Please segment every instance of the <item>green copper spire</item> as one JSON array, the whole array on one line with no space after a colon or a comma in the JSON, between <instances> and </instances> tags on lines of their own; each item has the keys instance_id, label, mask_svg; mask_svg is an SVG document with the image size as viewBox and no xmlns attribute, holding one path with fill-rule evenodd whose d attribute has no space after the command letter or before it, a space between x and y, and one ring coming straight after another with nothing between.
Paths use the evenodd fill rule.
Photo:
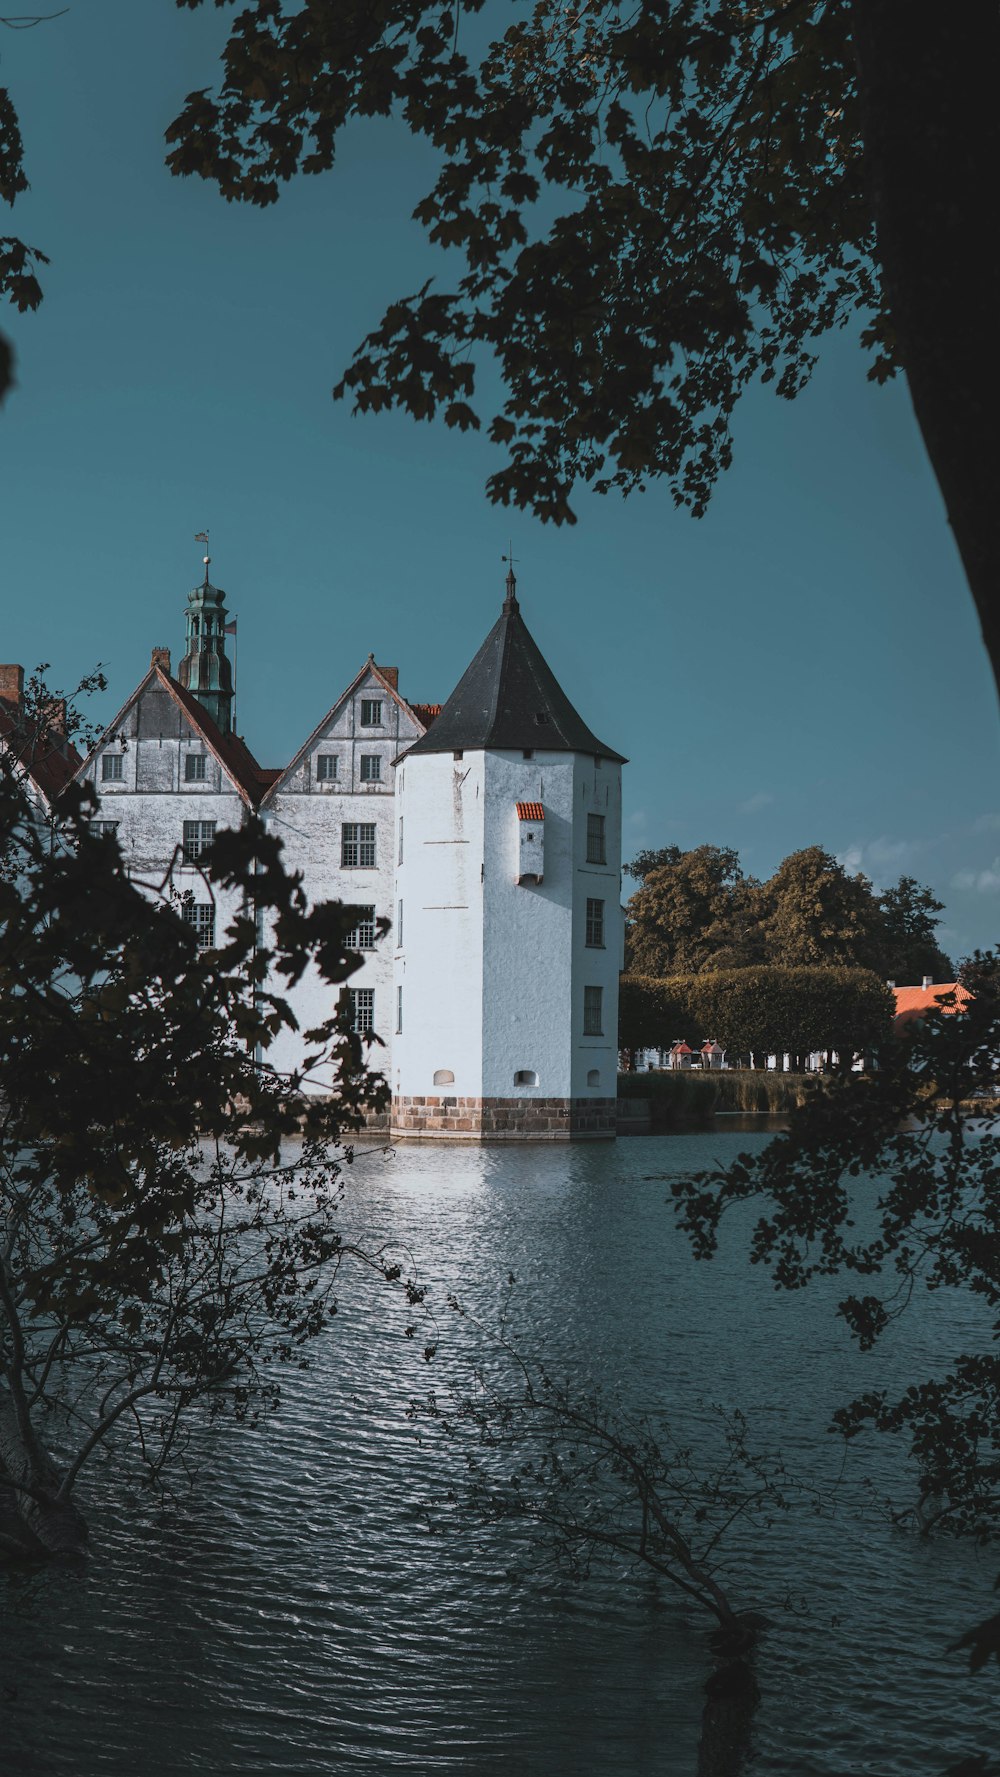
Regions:
<instances>
[{"instance_id":1,"label":"green copper spire","mask_svg":"<svg viewBox=\"0 0 1000 1777\"><path fill-rule=\"evenodd\" d=\"M232 725L233 682L231 664L225 653L226 609L224 592L210 584L208 573L210 559L206 554L204 582L188 594L186 652L178 668L178 679L181 685L197 698L223 734L230 732Z\"/></svg>"}]
</instances>

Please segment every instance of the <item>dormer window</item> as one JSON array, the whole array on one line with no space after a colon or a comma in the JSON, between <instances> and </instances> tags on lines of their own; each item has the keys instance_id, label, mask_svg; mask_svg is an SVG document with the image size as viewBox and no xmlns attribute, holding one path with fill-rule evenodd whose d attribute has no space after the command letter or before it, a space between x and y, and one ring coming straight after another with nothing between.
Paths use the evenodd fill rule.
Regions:
<instances>
[{"instance_id":1,"label":"dormer window","mask_svg":"<svg viewBox=\"0 0 1000 1777\"><path fill-rule=\"evenodd\" d=\"M519 802L515 804L518 827L518 855L516 880L520 883L529 882L542 883L544 868L544 808L539 802Z\"/></svg>"},{"instance_id":2,"label":"dormer window","mask_svg":"<svg viewBox=\"0 0 1000 1777\"><path fill-rule=\"evenodd\" d=\"M362 727L380 727L382 723L382 714L383 704L381 699L361 699L361 708L360 721Z\"/></svg>"}]
</instances>

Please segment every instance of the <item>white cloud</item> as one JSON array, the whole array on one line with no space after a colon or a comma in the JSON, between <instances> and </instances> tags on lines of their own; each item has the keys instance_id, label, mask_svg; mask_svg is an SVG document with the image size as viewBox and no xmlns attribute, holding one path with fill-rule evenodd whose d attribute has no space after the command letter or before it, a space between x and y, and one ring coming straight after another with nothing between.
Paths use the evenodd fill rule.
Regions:
<instances>
[{"instance_id":1,"label":"white cloud","mask_svg":"<svg viewBox=\"0 0 1000 1777\"><path fill-rule=\"evenodd\" d=\"M739 805L739 812L746 815L756 814L774 802L774 797L771 793L759 791Z\"/></svg>"},{"instance_id":2,"label":"white cloud","mask_svg":"<svg viewBox=\"0 0 1000 1777\"><path fill-rule=\"evenodd\" d=\"M640 832L645 830L647 819L647 814L645 809L639 809L634 811L627 816L624 824L627 828Z\"/></svg>"},{"instance_id":3,"label":"white cloud","mask_svg":"<svg viewBox=\"0 0 1000 1777\"><path fill-rule=\"evenodd\" d=\"M1000 856L994 860L990 868L979 870L962 870L952 876L950 886L957 889L974 891L980 893L988 894L1000 891Z\"/></svg>"},{"instance_id":4,"label":"white cloud","mask_svg":"<svg viewBox=\"0 0 1000 1777\"><path fill-rule=\"evenodd\" d=\"M927 848L927 840L891 839L884 835L870 841L853 844L837 854L837 862L851 875L862 872L871 879L876 890L881 892L895 876L907 873L908 868Z\"/></svg>"},{"instance_id":5,"label":"white cloud","mask_svg":"<svg viewBox=\"0 0 1000 1777\"><path fill-rule=\"evenodd\" d=\"M979 833L1000 831L1000 813L988 812L979 817L973 824L973 831Z\"/></svg>"}]
</instances>

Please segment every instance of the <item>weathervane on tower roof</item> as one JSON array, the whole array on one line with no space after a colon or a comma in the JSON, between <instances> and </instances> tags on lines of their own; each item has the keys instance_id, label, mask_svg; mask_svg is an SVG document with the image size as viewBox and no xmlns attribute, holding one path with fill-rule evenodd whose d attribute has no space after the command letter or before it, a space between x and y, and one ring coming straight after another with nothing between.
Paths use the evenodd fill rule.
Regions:
<instances>
[{"instance_id":1,"label":"weathervane on tower roof","mask_svg":"<svg viewBox=\"0 0 1000 1777\"><path fill-rule=\"evenodd\" d=\"M207 528L206 530L195 534L194 540L205 544L205 553L203 557L204 569L205 567L204 581L205 586L209 583L209 569L211 558L208 552L209 544L209 534Z\"/></svg>"},{"instance_id":2,"label":"weathervane on tower roof","mask_svg":"<svg viewBox=\"0 0 1000 1777\"><path fill-rule=\"evenodd\" d=\"M503 555L501 559L508 563L508 572L506 578L506 596L504 610L517 609L516 588L516 577L514 571L514 565L515 559L512 552L512 543L509 539L508 546L508 553Z\"/></svg>"}]
</instances>

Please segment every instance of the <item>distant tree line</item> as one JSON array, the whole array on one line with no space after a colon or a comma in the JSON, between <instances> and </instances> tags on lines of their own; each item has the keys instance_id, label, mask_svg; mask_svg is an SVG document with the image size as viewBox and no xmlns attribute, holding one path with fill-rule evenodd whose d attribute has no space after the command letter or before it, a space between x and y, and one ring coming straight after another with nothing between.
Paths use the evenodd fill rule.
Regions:
<instances>
[{"instance_id":1,"label":"distant tree line","mask_svg":"<svg viewBox=\"0 0 1000 1777\"><path fill-rule=\"evenodd\" d=\"M626 969L629 974L659 978L748 969L863 969L899 984L920 982L925 975L942 982L955 979L953 963L937 943L936 930L943 907L930 890L904 874L894 886L878 894L864 874L851 874L823 847L813 845L787 856L769 880L762 882L744 873L736 849L706 844L686 851L674 845L641 852L625 870L641 884L628 903Z\"/></svg>"}]
</instances>

